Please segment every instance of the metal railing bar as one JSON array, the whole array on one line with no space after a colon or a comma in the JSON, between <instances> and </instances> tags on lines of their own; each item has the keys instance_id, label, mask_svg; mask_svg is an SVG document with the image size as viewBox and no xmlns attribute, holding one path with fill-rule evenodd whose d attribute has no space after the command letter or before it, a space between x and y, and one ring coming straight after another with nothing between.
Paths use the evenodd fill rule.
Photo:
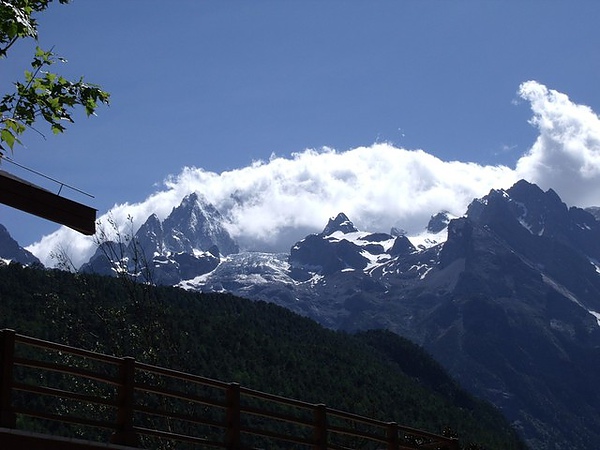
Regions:
<instances>
[{"instance_id":1,"label":"metal railing bar","mask_svg":"<svg viewBox=\"0 0 600 450\"><path fill-rule=\"evenodd\" d=\"M36 347L69 353L73 355L86 357L93 360L105 362L117 365L120 364L121 358L83 349L77 348L62 344L52 342L19 334L15 334L15 342L26 344Z\"/></svg>"},{"instance_id":2,"label":"metal railing bar","mask_svg":"<svg viewBox=\"0 0 600 450\"><path fill-rule=\"evenodd\" d=\"M185 400L196 403L224 408L227 406L225 399L221 401L207 397L199 396L163 388L145 383L136 383L135 388L136 392L141 392L162 395L169 397Z\"/></svg>"},{"instance_id":3,"label":"metal railing bar","mask_svg":"<svg viewBox=\"0 0 600 450\"><path fill-rule=\"evenodd\" d=\"M220 447L224 448L225 444L222 442L207 439L199 437L190 436L164 431L151 429L140 427L134 427L134 431L142 435L151 436L162 438L188 442L206 445L214 447Z\"/></svg>"},{"instance_id":4,"label":"metal railing bar","mask_svg":"<svg viewBox=\"0 0 600 450\"><path fill-rule=\"evenodd\" d=\"M422 430L418 430L414 428L398 425L398 430L400 434L401 439L408 437L428 438L432 441L441 441L447 443L456 441L455 439L447 437L433 433Z\"/></svg>"},{"instance_id":5,"label":"metal railing bar","mask_svg":"<svg viewBox=\"0 0 600 450\"><path fill-rule=\"evenodd\" d=\"M14 362L15 365L37 369L41 369L76 376L109 384L116 385L120 384L119 378L103 374L87 369L50 362L36 360L27 358L15 357Z\"/></svg>"},{"instance_id":6,"label":"metal railing bar","mask_svg":"<svg viewBox=\"0 0 600 450\"><path fill-rule=\"evenodd\" d=\"M293 406L305 409L313 410L316 406L316 404L305 402L298 400L284 397L255 390L240 386L240 391L241 395L245 395L278 403L285 405Z\"/></svg>"},{"instance_id":7,"label":"metal railing bar","mask_svg":"<svg viewBox=\"0 0 600 450\"><path fill-rule=\"evenodd\" d=\"M382 421L360 415L242 387L235 383L229 383L162 367L137 362L132 358L119 358L17 334L10 330L2 330L2 336L8 344L2 351L9 355L4 359L11 372L2 388L8 401L4 403L12 418L16 414L68 424L115 430L118 422L101 418L108 414L126 417L129 429L144 435L222 448L232 443L239 445L239 433L250 434L270 439L305 445L324 445L324 436L356 438L379 443L399 442L399 449L430 448L458 448L458 440L426 431ZM13 405L15 401L24 403L25 396L10 396L11 391L64 399L76 402L77 408L93 405L103 406L63 415ZM153 416L171 419L174 426L200 426L210 433L225 429L229 444L203 437L135 426L135 420L150 420ZM72 375L76 382L94 381L86 391L75 392L57 387L31 384L19 377L27 377L31 372L41 376L48 373ZM41 359L54 358L50 351L57 352L57 356L72 355L82 359L59 363L14 356L15 348L19 353L32 347L45 350ZM209 409L205 406L221 409L225 419L221 421L198 416ZM156 400L175 399L169 407L180 412L149 407ZM252 417L262 417L259 421L248 426L240 425L240 414L246 420ZM304 437L315 430L322 433L318 441ZM164 383L175 388L165 387L151 384L155 377L160 384ZM346 449L338 444L330 443L328 449ZM123 392L128 392L131 398L126 402L121 399ZM98 389L98 395L90 394L88 389ZM281 429L282 422L293 425ZM124 366L127 370L128 377L123 375ZM16 424L7 420L9 428ZM200 393L185 393L187 389ZM110 375L114 368L118 375ZM58 376L59 381L70 381ZM15 372L14 367L25 368ZM315 422L315 412L320 419ZM198 405L204 405L204 409L198 409ZM89 417L77 417L77 413ZM308 412L312 419L305 418ZM377 434L379 428L384 435Z\"/></svg>"},{"instance_id":8,"label":"metal railing bar","mask_svg":"<svg viewBox=\"0 0 600 450\"><path fill-rule=\"evenodd\" d=\"M136 360L136 369L161 375L163 375L181 380L189 381L218 388L225 390L228 387L229 383L195 375L175 370L138 362Z\"/></svg>"},{"instance_id":9,"label":"metal railing bar","mask_svg":"<svg viewBox=\"0 0 600 450\"><path fill-rule=\"evenodd\" d=\"M290 415L283 414L252 407L248 407L242 406L240 409L241 412L276 420L283 421L290 423L312 427L314 426L314 421L300 418Z\"/></svg>"},{"instance_id":10,"label":"metal railing bar","mask_svg":"<svg viewBox=\"0 0 600 450\"><path fill-rule=\"evenodd\" d=\"M328 432L350 436L367 438L368 439L382 443L388 442L386 437L367 432L362 432L357 430L329 425L328 428Z\"/></svg>"},{"instance_id":11,"label":"metal railing bar","mask_svg":"<svg viewBox=\"0 0 600 450\"><path fill-rule=\"evenodd\" d=\"M73 392L45 386L39 386L22 383L13 383L13 389L25 392L39 394L41 395L65 398L78 401L111 406L115 408L118 406L115 399L110 399Z\"/></svg>"},{"instance_id":12,"label":"metal railing bar","mask_svg":"<svg viewBox=\"0 0 600 450\"><path fill-rule=\"evenodd\" d=\"M191 415L182 413L178 413L169 411L159 410L154 408L143 406L136 406L135 411L139 413L143 413L152 416L157 416L161 417L177 419L196 424L203 425L225 429L227 425L222 421L217 421L210 419L202 418L200 419L196 416Z\"/></svg>"},{"instance_id":13,"label":"metal railing bar","mask_svg":"<svg viewBox=\"0 0 600 450\"><path fill-rule=\"evenodd\" d=\"M49 420L63 423L89 426L98 428L111 429L115 429L115 423L111 421L93 419L89 419L68 415L64 415L42 412L26 408L14 407L14 413L21 414L26 416Z\"/></svg>"},{"instance_id":14,"label":"metal railing bar","mask_svg":"<svg viewBox=\"0 0 600 450\"><path fill-rule=\"evenodd\" d=\"M307 438L303 438L294 436L256 428L246 427L241 426L241 432L258 436L270 438L282 441L291 442L299 444L310 445L314 443L312 439Z\"/></svg>"},{"instance_id":15,"label":"metal railing bar","mask_svg":"<svg viewBox=\"0 0 600 450\"><path fill-rule=\"evenodd\" d=\"M387 427L390 423L351 413L334 409L327 408L327 415L342 419L346 419L370 425L383 427L383 428ZM398 431L402 434L408 434L417 437L422 437L435 440L440 440L443 442L448 442L453 441L453 439L433 433L422 430L420 430L410 427L398 425Z\"/></svg>"},{"instance_id":16,"label":"metal railing bar","mask_svg":"<svg viewBox=\"0 0 600 450\"><path fill-rule=\"evenodd\" d=\"M328 408L327 411L328 416L360 423L368 425L377 426L384 428L388 426L389 422L386 422L353 413L348 412L335 409Z\"/></svg>"},{"instance_id":17,"label":"metal railing bar","mask_svg":"<svg viewBox=\"0 0 600 450\"><path fill-rule=\"evenodd\" d=\"M336 444L330 443L327 445L327 449L330 450L352 450L351 448Z\"/></svg>"}]
</instances>

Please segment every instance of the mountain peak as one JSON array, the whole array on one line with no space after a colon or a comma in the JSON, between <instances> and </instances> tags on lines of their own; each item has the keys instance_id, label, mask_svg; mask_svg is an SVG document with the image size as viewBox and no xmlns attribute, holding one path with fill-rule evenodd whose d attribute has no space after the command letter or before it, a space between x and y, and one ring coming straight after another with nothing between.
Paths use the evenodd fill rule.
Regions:
<instances>
[{"instance_id":1,"label":"mountain peak","mask_svg":"<svg viewBox=\"0 0 600 450\"><path fill-rule=\"evenodd\" d=\"M20 246L11 236L7 229L2 225L0 225L0 259L5 259L15 261L22 264L27 265L41 262L34 255Z\"/></svg>"},{"instance_id":2,"label":"mountain peak","mask_svg":"<svg viewBox=\"0 0 600 450\"><path fill-rule=\"evenodd\" d=\"M178 208L200 207L209 206L210 204L204 195L197 192L192 192L184 197L181 202Z\"/></svg>"},{"instance_id":3,"label":"mountain peak","mask_svg":"<svg viewBox=\"0 0 600 450\"><path fill-rule=\"evenodd\" d=\"M194 249L205 251L216 244L223 255L239 252L239 248L237 244L231 237L223 225L225 220L219 211L200 194L194 192L184 197L179 206L175 207L163 223L163 227L165 234L165 244L173 253L186 252L193 253Z\"/></svg>"},{"instance_id":4,"label":"mountain peak","mask_svg":"<svg viewBox=\"0 0 600 450\"><path fill-rule=\"evenodd\" d=\"M146 221L139 229L136 234L136 241L142 250L147 261L151 261L155 253L159 253L163 252L163 241L164 235L161 222L156 214L151 214Z\"/></svg>"},{"instance_id":5,"label":"mountain peak","mask_svg":"<svg viewBox=\"0 0 600 450\"><path fill-rule=\"evenodd\" d=\"M507 194L514 199L521 202L544 204L546 208L552 208L566 212L567 208L558 195L552 188L544 191L539 187L522 179L520 180L507 190Z\"/></svg>"},{"instance_id":6,"label":"mountain peak","mask_svg":"<svg viewBox=\"0 0 600 450\"><path fill-rule=\"evenodd\" d=\"M354 225L344 213L340 212L335 218L331 217L328 222L328 223L320 235L323 236L328 236L338 231L342 232L344 234L350 233L358 231Z\"/></svg>"},{"instance_id":7,"label":"mountain peak","mask_svg":"<svg viewBox=\"0 0 600 450\"><path fill-rule=\"evenodd\" d=\"M434 215L432 215L427 226L427 231L433 233L437 233L445 229L448 225L451 219L449 213L446 211L441 211Z\"/></svg>"}]
</instances>

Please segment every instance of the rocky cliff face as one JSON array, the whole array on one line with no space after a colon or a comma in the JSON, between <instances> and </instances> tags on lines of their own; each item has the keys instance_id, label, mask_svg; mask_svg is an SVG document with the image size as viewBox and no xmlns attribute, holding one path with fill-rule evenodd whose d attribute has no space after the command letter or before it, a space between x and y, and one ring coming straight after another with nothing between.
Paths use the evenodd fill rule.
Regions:
<instances>
[{"instance_id":1,"label":"rocky cliff face","mask_svg":"<svg viewBox=\"0 0 600 450\"><path fill-rule=\"evenodd\" d=\"M220 213L200 195L193 193L184 198L179 206L173 209L169 216L162 223L155 214L150 215L134 236L128 237L121 242L106 242L101 245L88 263L81 267L81 271L113 275L121 268L146 281L164 285L174 285L183 280L192 278L213 271L218 265L222 257L239 251L237 244L230 236L223 224L224 220Z\"/></svg>"},{"instance_id":2,"label":"rocky cliff face","mask_svg":"<svg viewBox=\"0 0 600 450\"><path fill-rule=\"evenodd\" d=\"M14 261L24 265L40 264L39 259L19 245L11 236L7 230L3 225L0 225L0 260L4 260L6 262Z\"/></svg>"}]
</instances>

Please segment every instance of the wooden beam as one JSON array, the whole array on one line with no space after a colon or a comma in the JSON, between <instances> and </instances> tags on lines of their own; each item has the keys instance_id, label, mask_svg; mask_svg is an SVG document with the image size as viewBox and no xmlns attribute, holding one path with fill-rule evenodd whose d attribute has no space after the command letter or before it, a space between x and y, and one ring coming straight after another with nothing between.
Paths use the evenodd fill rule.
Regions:
<instances>
[{"instance_id":1,"label":"wooden beam","mask_svg":"<svg viewBox=\"0 0 600 450\"><path fill-rule=\"evenodd\" d=\"M81 439L47 435L33 432L0 428L0 448L5 449L49 450L135 450L131 447L94 442Z\"/></svg>"},{"instance_id":2,"label":"wooden beam","mask_svg":"<svg viewBox=\"0 0 600 450\"><path fill-rule=\"evenodd\" d=\"M20 210L66 226L86 235L91 235L95 234L96 214L97 210L53 193L45 189L0 170L0 203L7 205Z\"/></svg>"}]
</instances>

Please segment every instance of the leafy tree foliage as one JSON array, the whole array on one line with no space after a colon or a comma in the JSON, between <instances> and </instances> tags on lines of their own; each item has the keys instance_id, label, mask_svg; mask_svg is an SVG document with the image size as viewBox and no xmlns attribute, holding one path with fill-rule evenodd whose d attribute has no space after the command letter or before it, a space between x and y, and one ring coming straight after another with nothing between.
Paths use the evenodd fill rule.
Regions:
<instances>
[{"instance_id":1,"label":"leafy tree foliage","mask_svg":"<svg viewBox=\"0 0 600 450\"><path fill-rule=\"evenodd\" d=\"M28 128L35 129L34 124L40 119L48 124L52 132L56 134L65 131L65 122L73 123L72 110L77 106L82 106L88 116L93 114L100 103L108 104L109 94L96 85L84 82L83 78L73 81L49 71L50 66L65 61L51 50L43 50L38 45L31 63L31 69L24 72L24 80L14 82L15 92L5 94L0 102L0 158L7 149L13 150L15 143L21 144L20 137ZM5 59L13 45L21 39L31 38L37 40L38 34L38 23L35 15L42 12L48 8L52 0L0 0L0 59ZM57 0L63 5L70 0Z\"/></svg>"}]
</instances>

